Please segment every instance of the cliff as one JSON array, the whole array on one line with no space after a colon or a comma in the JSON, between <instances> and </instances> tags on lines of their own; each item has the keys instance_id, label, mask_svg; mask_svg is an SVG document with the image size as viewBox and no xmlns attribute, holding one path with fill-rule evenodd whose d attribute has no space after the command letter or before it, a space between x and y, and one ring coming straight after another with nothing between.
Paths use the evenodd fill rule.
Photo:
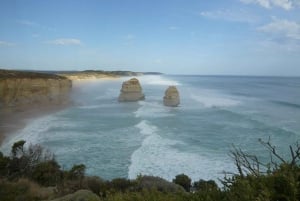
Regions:
<instances>
[{"instance_id":1,"label":"cliff","mask_svg":"<svg viewBox=\"0 0 300 201\"><path fill-rule=\"evenodd\" d=\"M122 87L120 91L121 92L118 99L121 102L126 102L133 101L144 100L145 97L143 93L142 92L142 88L140 84L138 79L134 78L131 79L127 81L123 82Z\"/></svg>"},{"instance_id":2,"label":"cliff","mask_svg":"<svg viewBox=\"0 0 300 201\"><path fill-rule=\"evenodd\" d=\"M72 86L72 82L68 79L64 77L52 74L37 73L33 72L18 71L4 70L0 70L0 106L18 106L34 104L45 103L49 103L58 104L67 101L67 97L69 93Z\"/></svg>"},{"instance_id":3,"label":"cliff","mask_svg":"<svg viewBox=\"0 0 300 201\"><path fill-rule=\"evenodd\" d=\"M71 80L82 80L93 79L118 78L122 76L137 76L142 75L144 74L130 71L111 71L93 70L87 70L85 71L81 71L75 72L77 71L70 72L66 72L58 73L58 74L67 78Z\"/></svg>"}]
</instances>

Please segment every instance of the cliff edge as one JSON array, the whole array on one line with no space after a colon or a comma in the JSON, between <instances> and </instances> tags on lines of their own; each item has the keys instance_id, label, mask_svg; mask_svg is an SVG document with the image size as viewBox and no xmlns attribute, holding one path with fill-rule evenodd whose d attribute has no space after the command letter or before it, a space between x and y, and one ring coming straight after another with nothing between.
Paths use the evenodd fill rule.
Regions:
<instances>
[{"instance_id":1,"label":"cliff edge","mask_svg":"<svg viewBox=\"0 0 300 201\"><path fill-rule=\"evenodd\" d=\"M40 73L21 71L4 70L0 70L0 107L29 105L42 103L46 103L59 104L68 101L68 95L70 91L72 86L72 81L62 76L51 74Z\"/></svg>"},{"instance_id":2,"label":"cliff edge","mask_svg":"<svg viewBox=\"0 0 300 201\"><path fill-rule=\"evenodd\" d=\"M144 74L136 72L128 71L112 71L94 70L87 70L85 71L61 72L57 72L60 73L58 74L65 77L71 80L82 80L101 79L109 79L118 78L124 76L139 76Z\"/></svg>"}]
</instances>

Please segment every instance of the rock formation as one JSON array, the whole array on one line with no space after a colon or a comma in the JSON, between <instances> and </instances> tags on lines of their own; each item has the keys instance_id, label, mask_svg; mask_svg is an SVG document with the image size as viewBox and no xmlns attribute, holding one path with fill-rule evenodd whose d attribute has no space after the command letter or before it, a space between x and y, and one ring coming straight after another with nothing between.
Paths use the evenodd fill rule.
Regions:
<instances>
[{"instance_id":1,"label":"rock formation","mask_svg":"<svg viewBox=\"0 0 300 201\"><path fill-rule=\"evenodd\" d=\"M64 77L51 74L46 74L16 71L0 70L0 106L14 106L29 105L41 103L52 103L57 104L62 103L68 101L67 98L72 86L72 82L68 79Z\"/></svg>"},{"instance_id":2,"label":"rock formation","mask_svg":"<svg viewBox=\"0 0 300 201\"><path fill-rule=\"evenodd\" d=\"M131 79L127 81L123 82L122 87L120 91L121 92L118 99L121 102L126 102L133 101L144 100L145 97L143 93L142 92L142 88L140 84L138 79L134 78Z\"/></svg>"},{"instance_id":3,"label":"rock formation","mask_svg":"<svg viewBox=\"0 0 300 201\"><path fill-rule=\"evenodd\" d=\"M179 93L176 87L175 86L171 86L165 91L165 95L163 99L164 103L165 106L169 106L174 107L178 106L180 103L180 98Z\"/></svg>"}]
</instances>

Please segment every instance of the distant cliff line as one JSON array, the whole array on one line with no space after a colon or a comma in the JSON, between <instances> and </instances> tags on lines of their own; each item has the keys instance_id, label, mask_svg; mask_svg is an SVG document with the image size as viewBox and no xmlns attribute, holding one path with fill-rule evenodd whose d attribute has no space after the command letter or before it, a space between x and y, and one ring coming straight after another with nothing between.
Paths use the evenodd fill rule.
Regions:
<instances>
[{"instance_id":1,"label":"distant cliff line","mask_svg":"<svg viewBox=\"0 0 300 201\"><path fill-rule=\"evenodd\" d=\"M121 71L85 70L87 71L34 71L26 70L22 71L14 70L8 70L0 69L0 107L27 105L34 104L45 103L54 104L58 104L63 103L68 101L68 95L72 88L72 80L87 80L94 79L117 78L125 76L157 75L162 74L157 72L143 72Z\"/></svg>"},{"instance_id":2,"label":"distant cliff line","mask_svg":"<svg viewBox=\"0 0 300 201\"><path fill-rule=\"evenodd\" d=\"M135 72L129 71L111 71L93 70L87 70L85 71L73 71L57 72L58 75L63 76L71 80L84 80L97 79L118 78L124 76L139 76L144 74L142 73Z\"/></svg>"},{"instance_id":3,"label":"distant cliff line","mask_svg":"<svg viewBox=\"0 0 300 201\"><path fill-rule=\"evenodd\" d=\"M34 73L40 73L49 75L57 75L65 77L71 80L87 80L94 79L113 78L117 78L127 76L133 76L152 75L160 75L163 73L157 72L144 72L124 71L114 71L94 70L74 71L46 71L28 70L24 70L22 71L15 71L18 72L22 72L25 74L29 72Z\"/></svg>"}]
</instances>

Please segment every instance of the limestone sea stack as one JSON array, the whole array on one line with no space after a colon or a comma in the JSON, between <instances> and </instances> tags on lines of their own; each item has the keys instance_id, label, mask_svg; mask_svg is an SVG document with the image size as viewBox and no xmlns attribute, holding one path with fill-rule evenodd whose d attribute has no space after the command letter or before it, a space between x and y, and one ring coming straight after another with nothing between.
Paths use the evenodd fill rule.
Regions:
<instances>
[{"instance_id":1,"label":"limestone sea stack","mask_svg":"<svg viewBox=\"0 0 300 201\"><path fill-rule=\"evenodd\" d=\"M166 106L175 107L179 105L180 103L180 98L179 93L176 87L174 86L169 86L167 90L165 91L165 95L163 99L165 107Z\"/></svg>"},{"instance_id":2,"label":"limestone sea stack","mask_svg":"<svg viewBox=\"0 0 300 201\"><path fill-rule=\"evenodd\" d=\"M142 92L142 88L140 84L138 79L134 78L131 79L127 81L123 82L121 90L120 89L120 94L118 100L121 102L128 102L135 101L144 100L145 98L144 94Z\"/></svg>"}]
</instances>

